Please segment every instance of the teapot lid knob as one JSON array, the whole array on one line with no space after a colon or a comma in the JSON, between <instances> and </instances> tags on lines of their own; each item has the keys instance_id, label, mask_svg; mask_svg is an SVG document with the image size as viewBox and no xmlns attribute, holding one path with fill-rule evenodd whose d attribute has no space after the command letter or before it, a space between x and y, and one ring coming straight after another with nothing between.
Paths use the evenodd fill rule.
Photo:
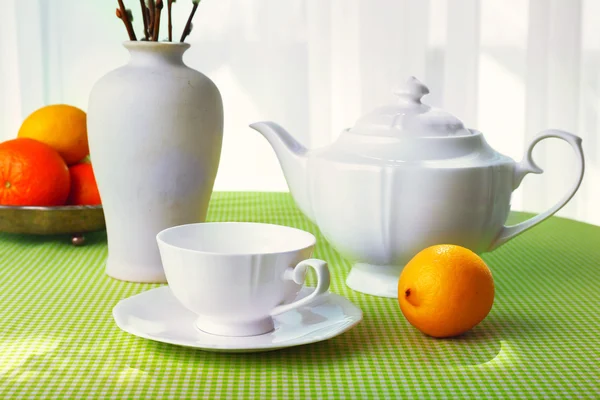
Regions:
<instances>
[{"instance_id":1,"label":"teapot lid knob","mask_svg":"<svg viewBox=\"0 0 600 400\"><path fill-rule=\"evenodd\" d=\"M391 104L376 108L359 119L355 125L350 131L356 134L380 136L391 136L432 137L457 136L470 135L471 133L457 117L440 109L435 108L421 102L422 97L429 93L428 87L421 82L416 77L412 76L394 93L399 98L397 104Z\"/></svg>"},{"instance_id":2,"label":"teapot lid knob","mask_svg":"<svg viewBox=\"0 0 600 400\"><path fill-rule=\"evenodd\" d=\"M398 89L393 93L399 97L401 103L408 103L416 105L421 104L421 98L429 93L428 87L421 82L415 77L409 77L404 86Z\"/></svg>"}]
</instances>

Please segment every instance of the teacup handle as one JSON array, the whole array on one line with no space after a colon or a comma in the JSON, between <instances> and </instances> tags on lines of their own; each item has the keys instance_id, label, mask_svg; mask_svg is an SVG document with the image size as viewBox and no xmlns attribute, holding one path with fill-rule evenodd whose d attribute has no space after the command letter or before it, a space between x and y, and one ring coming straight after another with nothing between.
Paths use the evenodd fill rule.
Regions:
<instances>
[{"instance_id":1,"label":"teacup handle","mask_svg":"<svg viewBox=\"0 0 600 400\"><path fill-rule=\"evenodd\" d=\"M308 259L299 263L294 268L287 271L284 279L292 280L298 284L303 285L305 281L306 271L308 267L312 267L316 273L317 277L317 285L314 291L308 296L292 303L278 306L273 309L270 313L271 317L305 305L309 304L319 296L327 292L330 285L330 276L328 266L326 262L318 259Z\"/></svg>"},{"instance_id":2,"label":"teacup handle","mask_svg":"<svg viewBox=\"0 0 600 400\"><path fill-rule=\"evenodd\" d=\"M578 168L576 181L566 195L551 208L547 211L518 224L510 226L504 226L497 238L492 243L488 251L493 250L519 234L548 218L558 211L571 199L578 189L582 181L585 169L584 156L582 146L582 139L576 135L560 130L550 129L542 132L531 142L523 159L515 168L513 190L518 187L526 174L531 173L540 174L544 171L536 165L532 157L532 153L536 144L545 139L550 138L556 138L564 140L570 144L578 157L577 169Z\"/></svg>"}]
</instances>

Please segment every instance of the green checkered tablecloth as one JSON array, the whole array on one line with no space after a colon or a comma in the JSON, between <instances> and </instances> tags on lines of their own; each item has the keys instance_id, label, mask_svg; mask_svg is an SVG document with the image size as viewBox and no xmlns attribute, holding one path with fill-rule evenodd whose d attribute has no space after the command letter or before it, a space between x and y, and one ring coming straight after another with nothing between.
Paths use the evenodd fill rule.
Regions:
<instances>
[{"instance_id":1,"label":"green checkered tablecloth","mask_svg":"<svg viewBox=\"0 0 600 400\"><path fill-rule=\"evenodd\" d=\"M119 300L157 286L127 283L108 278L103 271L107 252L105 232L89 235L86 247L72 247L68 237L42 237L0 234L0 398L35 397L62 398L205 398L209 399L332 398L518 398L548 397L559 398L600 398L600 227L554 217L484 257L494 274L497 291L493 310L483 323L461 338L438 340L423 335L406 323L395 299L379 298L354 292L343 284L350 266L326 243L316 228L300 214L287 193L214 193L208 217L213 221L259 221L293 226L315 233L319 239L315 256L329 261L333 272L332 291L347 297L364 310L364 321L349 332L325 342L265 353L243 354L212 353L149 341L124 333L113 322L111 310Z\"/></svg>"}]
</instances>

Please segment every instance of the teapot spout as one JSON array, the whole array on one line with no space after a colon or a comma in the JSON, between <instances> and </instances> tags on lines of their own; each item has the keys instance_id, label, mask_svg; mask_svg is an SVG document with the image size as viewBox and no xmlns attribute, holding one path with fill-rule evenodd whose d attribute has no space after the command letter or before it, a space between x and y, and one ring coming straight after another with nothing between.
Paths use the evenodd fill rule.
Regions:
<instances>
[{"instance_id":1,"label":"teapot spout","mask_svg":"<svg viewBox=\"0 0 600 400\"><path fill-rule=\"evenodd\" d=\"M252 123L250 127L263 135L272 146L277 156L280 163L290 191L296 203L302 212L313 222L315 222L310 201L308 184L307 161L307 156L308 150L288 133L283 127L274 122L267 121Z\"/></svg>"}]
</instances>

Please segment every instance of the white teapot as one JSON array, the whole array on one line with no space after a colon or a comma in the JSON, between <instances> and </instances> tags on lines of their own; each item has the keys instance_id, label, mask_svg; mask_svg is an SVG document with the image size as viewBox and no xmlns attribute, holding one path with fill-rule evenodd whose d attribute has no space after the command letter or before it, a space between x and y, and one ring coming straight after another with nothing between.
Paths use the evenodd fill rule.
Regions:
<instances>
[{"instance_id":1,"label":"white teapot","mask_svg":"<svg viewBox=\"0 0 600 400\"><path fill-rule=\"evenodd\" d=\"M584 159L580 137L558 130L545 130L532 141L522 161L518 163L492 149L479 131L465 128L462 122L452 115L422 103L421 98L429 92L428 88L412 76L402 89L396 92L398 103L378 108L359 119L354 128L345 130L332 145L308 151L280 126L272 122L261 122L250 125L268 140L276 152L292 195L302 212L317 225L328 242L354 265L345 283L357 291L379 296L397 297L397 280L403 267L420 250L435 244L457 244L479 253L492 250L554 214L568 202L578 189L584 175ZM577 155L577 178L568 193L551 209L524 222L511 226L504 226L509 213L511 196L526 174L543 172L532 159L532 150L537 143L546 138L558 138L570 143Z\"/></svg>"}]
</instances>

